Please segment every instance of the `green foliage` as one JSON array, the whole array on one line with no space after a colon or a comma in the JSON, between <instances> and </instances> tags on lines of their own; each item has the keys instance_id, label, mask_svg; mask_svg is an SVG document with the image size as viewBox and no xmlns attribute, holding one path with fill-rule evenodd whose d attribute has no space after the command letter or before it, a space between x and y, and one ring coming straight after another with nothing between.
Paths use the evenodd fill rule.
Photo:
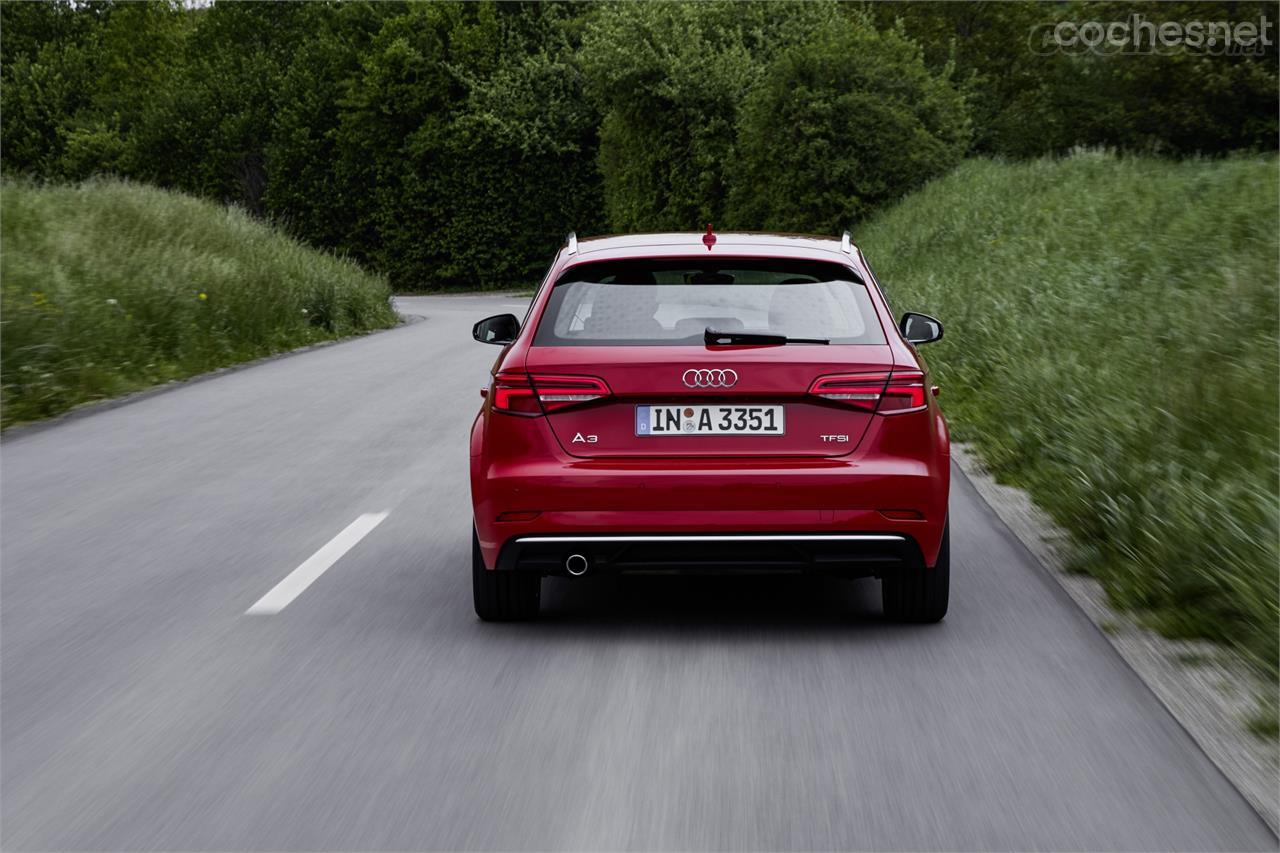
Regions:
<instances>
[{"instance_id":1,"label":"green foliage","mask_svg":"<svg viewBox=\"0 0 1280 853\"><path fill-rule=\"evenodd\" d=\"M1275 106L1280 85L1280 56L1273 22L1271 47L1256 55L1208 55L1171 49L1151 54L1093 57L1086 61L1063 62L1050 82L1051 108L1063 117L1063 125L1077 125L1076 132L1060 144L1100 145L1168 153L1210 153L1242 148L1274 148L1280 127ZM1179 2L1139 5L1111 2L1078 2L1069 8L1074 20L1126 20L1137 11L1151 23L1203 21L1257 22L1264 16L1277 23L1277 5L1273 2Z\"/></svg>"},{"instance_id":2,"label":"green foliage","mask_svg":"<svg viewBox=\"0 0 1280 853\"><path fill-rule=\"evenodd\" d=\"M321 115L322 126L310 125L308 138L325 150L332 146L332 174L315 174L313 185L330 179L333 193L293 197L286 206L272 210L289 222L335 223L334 217L315 214L316 204L334 205L345 236L334 234L334 242L387 272L397 290L510 287L535 280L551 249L573 228L584 230L602 222L594 167L596 115L582 95L582 74L567 61L571 53L567 25L578 13L574 7L554 5L418 4L386 17L357 58L346 53L340 61L359 66L346 78L335 115ZM288 162L298 155L287 143L279 148L281 160Z\"/></svg>"},{"instance_id":3,"label":"green foliage","mask_svg":"<svg viewBox=\"0 0 1280 853\"><path fill-rule=\"evenodd\" d=\"M1071 144L1056 133L1057 115L1046 103L1045 80L1056 70L1058 60L1029 49L1033 27L1065 18L1065 6L1030 0L1003 2L889 2L866 3L867 10L881 29L896 25L921 45L928 67L940 72L953 67L954 79L963 86L973 117L973 147L976 151L1031 155Z\"/></svg>"},{"instance_id":4,"label":"green foliage","mask_svg":"<svg viewBox=\"0 0 1280 853\"><path fill-rule=\"evenodd\" d=\"M590 202L590 195L581 193L584 178L591 180L590 155L574 158L583 145L593 146L594 117L577 110L579 82L561 60L531 52L539 46L526 40L526 27L544 25L546 39L553 40L557 7L540 10L482 4L454 6L429 4L410 8L412 16L387 23L365 62L364 76L351 95L342 130L344 140L367 139L344 147L362 160L368 153L394 144L395 151L352 166L352 172L367 171L379 197L368 223L377 236L376 261L398 288L420 290L501 286L533 279L550 246L574 227L565 207ZM549 234L546 219L555 222Z\"/></svg>"},{"instance_id":5,"label":"green foliage","mask_svg":"<svg viewBox=\"0 0 1280 853\"><path fill-rule=\"evenodd\" d=\"M1277 17L1267 3L923 2L672 2L618 3L308 2L183 4L177 0L0 3L0 129L3 173L72 181L110 173L238 205L317 246L333 249L387 274L396 289L415 291L531 285L564 233L702 228L790 228L836 232L951 166L970 150L1022 158L1084 145L1175 154L1276 147L1277 49L1255 56L1041 54L1031 48L1033 28L1058 21L1123 20L1136 12L1155 22Z\"/></svg>"},{"instance_id":6,"label":"green foliage","mask_svg":"<svg viewBox=\"0 0 1280 853\"><path fill-rule=\"evenodd\" d=\"M258 215L264 211L262 200L266 189L265 151L284 71L311 28L312 9L302 4L221 3L201 12L186 43L183 59L148 99L146 110L132 139L133 159L123 174L239 205Z\"/></svg>"},{"instance_id":7,"label":"green foliage","mask_svg":"<svg viewBox=\"0 0 1280 853\"><path fill-rule=\"evenodd\" d=\"M268 181L262 201L273 217L307 241L371 263L378 235L369 223L375 209L370 186L360 181L369 156L344 158L347 147L375 140L340 136L343 114L350 106L347 97L364 58L386 19L396 13L397 5L345 3L337 6L309 6L313 33L293 54L276 90L269 137L264 153Z\"/></svg>"},{"instance_id":8,"label":"green foliage","mask_svg":"<svg viewBox=\"0 0 1280 853\"><path fill-rule=\"evenodd\" d=\"M448 203L447 215L441 216L437 229L420 237L435 254L427 266L434 271L432 286L505 287L537 281L547 266L551 250L573 229L589 233L603 229L599 179L590 165L596 148L597 115L582 96L581 72L543 52L504 65L490 79L475 84L456 118L431 148L431 160L437 165L432 182L436 196ZM477 280L475 271L483 271L488 278Z\"/></svg>"},{"instance_id":9,"label":"green foliage","mask_svg":"<svg viewBox=\"0 0 1280 853\"><path fill-rule=\"evenodd\" d=\"M1277 708L1277 703L1274 696L1263 697L1261 708L1250 717L1247 722L1247 727L1251 733L1260 738L1274 741L1280 738L1280 712Z\"/></svg>"},{"instance_id":10,"label":"green foliage","mask_svg":"<svg viewBox=\"0 0 1280 853\"><path fill-rule=\"evenodd\" d=\"M1136 14L1150 23L1206 21L1259 22L1263 16L1278 24L1274 2L1174 2L1152 3L1094 2L895 2L867 3L868 10L882 27L900 20L907 34L923 46L928 63L937 70L954 61L958 79L966 84L975 116L974 150L1019 157L1066 151L1074 146L1102 146L1176 154L1217 153L1243 148L1274 149L1280 128L1275 97L1280 84L1275 26L1272 30L1273 44L1257 55L1214 55L1175 49L1133 54L1047 52L1033 49L1033 28L1046 29L1058 22L1128 22Z\"/></svg>"},{"instance_id":11,"label":"green foliage","mask_svg":"<svg viewBox=\"0 0 1280 853\"><path fill-rule=\"evenodd\" d=\"M1280 375L1276 347L1280 242L1280 164L1275 156L1175 162L1092 153L1018 164L972 160L875 219L857 235L897 309L935 312L947 326L946 338L924 350L938 377L956 438L974 442L998 478L1024 486L1076 539L1079 565L1103 581L1115 603L1143 611L1152 625L1173 636L1203 636L1232 643L1274 674L1277 667L1278 470Z\"/></svg>"},{"instance_id":12,"label":"green foliage","mask_svg":"<svg viewBox=\"0 0 1280 853\"><path fill-rule=\"evenodd\" d=\"M726 223L727 169L732 160L739 108L745 95L760 81L769 54L804 37L822 24L837 19L840 11L832 3L799 3L723 2L715 0L703 3L641 3L604 6L589 23L578 58L588 78L589 92L602 108L600 164L606 209L611 225L618 231L695 229L704 222Z\"/></svg>"},{"instance_id":13,"label":"green foliage","mask_svg":"<svg viewBox=\"0 0 1280 853\"><path fill-rule=\"evenodd\" d=\"M0 316L0 387L3 425L50 416L76 405L292 348L395 324L385 279L362 271L356 264L310 249L236 210L175 193L111 180L53 187L6 180L0 188Z\"/></svg>"},{"instance_id":14,"label":"green foliage","mask_svg":"<svg viewBox=\"0 0 1280 853\"><path fill-rule=\"evenodd\" d=\"M31 171L49 177L77 178L101 171L128 170L128 140L159 85L179 59L189 19L177 5L165 2L93 3L79 9L63 3L8 3L0 7L0 51L5 56L0 78L4 99L2 124L5 171Z\"/></svg>"},{"instance_id":15,"label":"green foliage","mask_svg":"<svg viewBox=\"0 0 1280 853\"><path fill-rule=\"evenodd\" d=\"M375 37L344 100L337 137L340 148L339 171L343 184L350 189L358 216L356 227L366 255L387 272L397 290L431 290L435 254L428 242L447 214L449 199L441 198L433 184L440 165L433 160L441 137L467 93L462 69L483 75L496 63L500 30L495 7L490 4L427 4L410 4L404 12L388 18Z\"/></svg>"},{"instance_id":16,"label":"green foliage","mask_svg":"<svg viewBox=\"0 0 1280 853\"><path fill-rule=\"evenodd\" d=\"M92 14L78 12L67 3L0 3L0 117L0 137L3 141L3 164L6 171L24 170L60 177L64 140L64 125L91 101L94 75L93 44L100 24Z\"/></svg>"},{"instance_id":17,"label":"green foliage","mask_svg":"<svg viewBox=\"0 0 1280 853\"><path fill-rule=\"evenodd\" d=\"M730 198L730 220L769 230L837 233L880 205L896 199L956 165L969 146L970 126L964 99L950 81L950 68L936 74L926 70L919 47L896 30L879 32L857 19L833 21L803 42L781 52L770 65L762 82L745 97L738 128L737 169Z\"/></svg>"}]
</instances>

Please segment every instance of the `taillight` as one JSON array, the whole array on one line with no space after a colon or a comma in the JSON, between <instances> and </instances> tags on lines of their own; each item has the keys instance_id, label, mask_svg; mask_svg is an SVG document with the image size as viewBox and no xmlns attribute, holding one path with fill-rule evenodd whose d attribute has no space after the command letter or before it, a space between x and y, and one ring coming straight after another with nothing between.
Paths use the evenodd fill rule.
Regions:
<instances>
[{"instance_id":1,"label":"taillight","mask_svg":"<svg viewBox=\"0 0 1280 853\"><path fill-rule=\"evenodd\" d=\"M810 386L809 393L842 405L867 411L875 411L890 376L887 372L836 375L820 377Z\"/></svg>"},{"instance_id":2,"label":"taillight","mask_svg":"<svg viewBox=\"0 0 1280 853\"><path fill-rule=\"evenodd\" d=\"M538 397L547 413L605 398L610 395L611 391L603 380L594 377L580 376L556 376L535 375L531 376Z\"/></svg>"},{"instance_id":3,"label":"taillight","mask_svg":"<svg viewBox=\"0 0 1280 853\"><path fill-rule=\"evenodd\" d=\"M879 414L897 414L922 410L927 404L926 391L923 383L924 375L921 371L893 371L877 410Z\"/></svg>"},{"instance_id":4,"label":"taillight","mask_svg":"<svg viewBox=\"0 0 1280 853\"><path fill-rule=\"evenodd\" d=\"M923 374L919 371L895 371L891 373L880 372L847 374L819 377L811 386L809 393L838 404L865 411L888 415L917 411L926 408L926 401Z\"/></svg>"},{"instance_id":5,"label":"taillight","mask_svg":"<svg viewBox=\"0 0 1280 853\"><path fill-rule=\"evenodd\" d=\"M566 376L530 375L519 373L500 373L495 376L492 398L494 410L521 415L534 416L575 406L601 399L610 395L610 390L603 380L594 377L578 376Z\"/></svg>"},{"instance_id":6,"label":"taillight","mask_svg":"<svg viewBox=\"0 0 1280 853\"><path fill-rule=\"evenodd\" d=\"M542 413L535 393L526 374L500 373L495 376L491 397L494 410L516 414L534 416Z\"/></svg>"}]
</instances>

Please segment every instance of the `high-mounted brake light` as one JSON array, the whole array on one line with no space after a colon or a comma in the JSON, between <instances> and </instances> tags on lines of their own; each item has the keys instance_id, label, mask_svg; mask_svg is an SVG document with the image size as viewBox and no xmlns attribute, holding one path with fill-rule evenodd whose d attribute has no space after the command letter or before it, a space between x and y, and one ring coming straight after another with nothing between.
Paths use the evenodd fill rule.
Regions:
<instances>
[{"instance_id":1,"label":"high-mounted brake light","mask_svg":"<svg viewBox=\"0 0 1280 853\"><path fill-rule=\"evenodd\" d=\"M495 376L492 398L494 410L518 415L535 416L594 401L608 396L612 393L604 381L595 377L571 376L531 375L521 373L503 372Z\"/></svg>"},{"instance_id":2,"label":"high-mounted brake light","mask_svg":"<svg viewBox=\"0 0 1280 853\"><path fill-rule=\"evenodd\" d=\"M891 373L876 372L844 374L819 377L809 389L809 393L838 404L865 411L886 415L918 411L927 407L922 373L918 371L895 371Z\"/></svg>"}]
</instances>

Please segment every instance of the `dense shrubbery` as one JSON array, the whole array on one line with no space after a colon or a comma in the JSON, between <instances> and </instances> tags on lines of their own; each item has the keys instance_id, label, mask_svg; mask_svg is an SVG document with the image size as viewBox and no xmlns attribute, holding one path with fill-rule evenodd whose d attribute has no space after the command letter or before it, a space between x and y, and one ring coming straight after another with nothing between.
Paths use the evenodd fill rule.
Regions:
<instances>
[{"instance_id":1,"label":"dense shrubbery","mask_svg":"<svg viewBox=\"0 0 1280 853\"><path fill-rule=\"evenodd\" d=\"M497 287L531 281L566 232L701 227L838 229L953 165L968 150L1022 157L1088 144L1184 153L1275 147L1276 48L1259 57L1038 55L1027 48L1031 26L1053 20L1118 20L1137 10L1153 20L1256 20L1268 4L961 3L758 3L526 4L522 3L216 4L96 3L0 3L3 170L63 180L112 173L197 193L275 219L297 236L384 270L400 290Z\"/></svg>"},{"instance_id":2,"label":"dense shrubbery","mask_svg":"<svg viewBox=\"0 0 1280 853\"><path fill-rule=\"evenodd\" d=\"M104 398L300 346L395 324L386 279L363 271L356 265L308 247L237 210L169 191L101 179L76 186L44 186L6 181L0 189L0 312L3 316L0 356L3 425L50 416L85 401Z\"/></svg>"},{"instance_id":3,"label":"dense shrubbery","mask_svg":"<svg viewBox=\"0 0 1280 853\"><path fill-rule=\"evenodd\" d=\"M1275 674L1277 666L1278 464L1280 380L1275 350L1280 244L1280 167L1275 156L1180 162L1083 152L1069 158L1017 164L973 160L870 222L860 237L896 309L936 312L946 322L947 336L925 352L939 379L956 437L974 441L996 474L1023 487L1075 536L1079 566L1100 577L1117 603L1147 612L1155 626L1174 636L1207 636L1232 642Z\"/></svg>"},{"instance_id":4,"label":"dense shrubbery","mask_svg":"<svg viewBox=\"0 0 1280 853\"><path fill-rule=\"evenodd\" d=\"M768 68L761 83L746 95L738 130L738 147L730 199L731 221L748 225L766 222L771 230L837 233L881 205L897 199L957 164L967 149L972 132L963 97L951 83L949 66L936 75L925 68L920 49L897 30L882 31L835 21L800 43L782 50Z\"/></svg>"},{"instance_id":5,"label":"dense shrubbery","mask_svg":"<svg viewBox=\"0 0 1280 853\"><path fill-rule=\"evenodd\" d=\"M929 1L868 3L868 9L882 27L900 20L908 35L923 45L927 62L937 70L951 62L968 95L974 120L976 152L1020 157L1065 151L1075 146L1104 146L1167 154L1217 153L1240 148L1275 149L1277 131L1277 64L1274 44L1262 55L1208 55L1172 50L1102 56L1030 50L1033 26L1040 32L1058 22L1126 22L1136 14L1149 23L1201 21L1272 22L1272 33L1278 23L1276 5L1268 2L1195 2L1127 3L1121 2L991 3Z\"/></svg>"},{"instance_id":6,"label":"dense shrubbery","mask_svg":"<svg viewBox=\"0 0 1280 853\"><path fill-rule=\"evenodd\" d=\"M690 230L707 221L726 224L726 204L737 136L739 106L748 93L759 84L769 58L781 48L807 38L816 28L843 20L840 9L833 4L712 2L708 3L644 3L602 7L590 20L577 58L589 81L589 91L602 110L599 163L610 226L619 231Z\"/></svg>"}]
</instances>

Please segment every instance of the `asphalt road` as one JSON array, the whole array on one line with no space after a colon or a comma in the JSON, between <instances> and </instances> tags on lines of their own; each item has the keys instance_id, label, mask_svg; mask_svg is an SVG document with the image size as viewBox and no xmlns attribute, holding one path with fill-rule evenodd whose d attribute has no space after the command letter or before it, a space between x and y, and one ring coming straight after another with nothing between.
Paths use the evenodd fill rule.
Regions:
<instances>
[{"instance_id":1,"label":"asphalt road","mask_svg":"<svg viewBox=\"0 0 1280 853\"><path fill-rule=\"evenodd\" d=\"M543 620L523 626L478 623L470 601L466 435L495 349L470 341L471 321L518 305L508 296L404 299L403 308L428 318L404 328L264 364L7 440L0 447L0 842L6 850L637 849L1276 849L1276 839L1054 582L1037 567L957 471L952 500L953 595L950 616L937 627L881 623L876 582L715 578L546 581ZM388 516L275 616L244 612L360 515L387 511Z\"/></svg>"}]
</instances>

